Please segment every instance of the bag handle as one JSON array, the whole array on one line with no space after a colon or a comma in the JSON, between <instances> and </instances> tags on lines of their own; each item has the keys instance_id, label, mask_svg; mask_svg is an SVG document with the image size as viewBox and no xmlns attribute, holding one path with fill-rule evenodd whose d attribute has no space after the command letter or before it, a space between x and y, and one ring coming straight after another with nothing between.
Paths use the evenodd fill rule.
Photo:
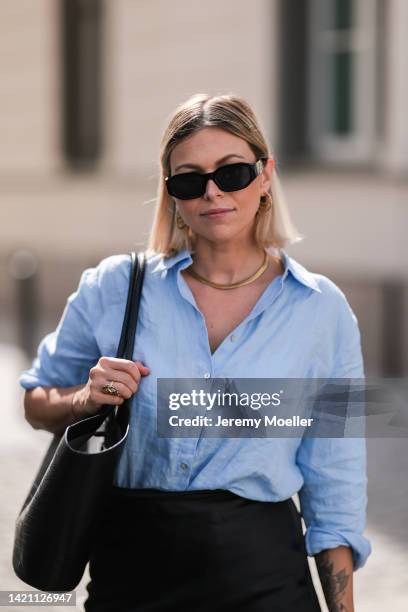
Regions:
<instances>
[{"instance_id":1,"label":"bag handle","mask_svg":"<svg viewBox=\"0 0 408 612\"><path fill-rule=\"evenodd\" d=\"M132 360L138 316L141 298L146 262L145 254L142 252L138 254L131 252L131 267L126 305L121 334L116 356L122 358ZM98 435L105 436L105 444L110 438L112 432L118 427L125 431L129 417L129 401L125 400L121 407L106 404L99 413L103 420L107 417L106 427L105 432L97 432L93 435Z\"/></svg>"},{"instance_id":2,"label":"bag handle","mask_svg":"<svg viewBox=\"0 0 408 612\"><path fill-rule=\"evenodd\" d=\"M135 338L136 329L140 304L146 261L144 252L138 254L131 252L131 268L126 306L121 335L116 357L132 360Z\"/></svg>"}]
</instances>

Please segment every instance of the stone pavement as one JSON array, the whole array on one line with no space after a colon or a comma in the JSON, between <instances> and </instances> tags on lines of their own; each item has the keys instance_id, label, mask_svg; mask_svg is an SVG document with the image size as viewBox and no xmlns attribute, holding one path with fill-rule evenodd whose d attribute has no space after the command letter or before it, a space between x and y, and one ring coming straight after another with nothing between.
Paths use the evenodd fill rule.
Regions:
<instances>
[{"instance_id":1,"label":"stone pavement","mask_svg":"<svg viewBox=\"0 0 408 612\"><path fill-rule=\"evenodd\" d=\"M365 567L354 573L357 612L406 612L408 608L408 478L408 439L368 440L369 478L369 501L367 535L374 549ZM23 418L22 393L17 383L18 373L27 366L22 355L15 347L0 345L0 366L3 380L9 382L2 405L2 422L0 430L0 498L2 502L0 512L0 590L32 590L13 574L11 559L15 518L22 504L51 437L47 432L33 430ZM85 586L89 579L87 569L77 591L77 607L64 608L53 606L45 608L51 612L57 612L62 609L83 611L83 602L86 596ZM321 593L314 560L309 559L317 591ZM22 606L9 609L24 612L28 608ZM323 603L322 610L328 610Z\"/></svg>"}]
</instances>

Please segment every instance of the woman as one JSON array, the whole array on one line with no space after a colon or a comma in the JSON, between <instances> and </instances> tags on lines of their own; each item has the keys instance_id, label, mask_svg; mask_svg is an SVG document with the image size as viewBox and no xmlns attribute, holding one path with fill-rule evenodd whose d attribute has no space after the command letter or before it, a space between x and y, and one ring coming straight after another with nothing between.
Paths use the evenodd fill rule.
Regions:
<instances>
[{"instance_id":1,"label":"woman","mask_svg":"<svg viewBox=\"0 0 408 612\"><path fill-rule=\"evenodd\" d=\"M131 431L117 469L99 541L91 560L86 611L225 611L320 611L306 557L315 555L329 610L353 611L352 576L370 554L370 544L363 536L366 502L365 448L363 439L319 438L187 438L159 437L156 432L157 378L293 378L363 377L363 366L357 321L341 291L326 277L311 273L284 252L284 245L299 239L284 204L273 159L250 106L240 97L195 95L177 109L163 136L158 201L150 241L133 362L114 358L124 310L129 271L129 256L112 256L84 272L77 291L70 297L57 330L43 339L34 366L20 377L26 390L25 408L28 421L35 427L57 432L108 403L120 405L124 398L135 396L131 417ZM307 529L304 537L298 511L290 497L298 492Z\"/></svg>"}]
</instances>

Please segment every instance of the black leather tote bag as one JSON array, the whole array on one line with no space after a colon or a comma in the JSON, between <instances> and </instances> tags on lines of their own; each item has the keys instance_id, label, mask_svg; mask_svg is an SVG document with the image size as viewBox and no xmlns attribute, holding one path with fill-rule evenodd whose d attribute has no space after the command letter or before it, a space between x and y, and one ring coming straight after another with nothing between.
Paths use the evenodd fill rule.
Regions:
<instances>
[{"instance_id":1,"label":"black leather tote bag","mask_svg":"<svg viewBox=\"0 0 408 612\"><path fill-rule=\"evenodd\" d=\"M47 591L69 591L74 589L80 581L90 556L100 513L113 484L114 470L128 435L129 427L129 399L120 406L104 405L97 414L77 422L67 427L63 435L55 435L48 449L28 495L23 505L16 522L13 555L13 568L19 579L37 589ZM144 254L131 253L132 262L127 301L117 357L132 360L137 319L143 281L145 262ZM91 441L98 443L96 450L91 450Z\"/></svg>"}]
</instances>

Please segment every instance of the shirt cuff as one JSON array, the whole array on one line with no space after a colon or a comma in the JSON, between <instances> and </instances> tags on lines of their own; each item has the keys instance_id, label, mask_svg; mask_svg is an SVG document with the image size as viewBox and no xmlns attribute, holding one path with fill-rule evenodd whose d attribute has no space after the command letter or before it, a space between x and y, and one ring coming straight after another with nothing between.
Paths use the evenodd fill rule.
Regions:
<instances>
[{"instance_id":1,"label":"shirt cuff","mask_svg":"<svg viewBox=\"0 0 408 612\"><path fill-rule=\"evenodd\" d=\"M372 551L370 542L363 536L357 533L353 532L342 531L341 533L312 526L306 531L305 540L306 548L308 556L313 556L325 549L331 549L342 545L349 546L352 550L352 554L354 571L364 566L368 557Z\"/></svg>"},{"instance_id":2,"label":"shirt cuff","mask_svg":"<svg viewBox=\"0 0 408 612\"><path fill-rule=\"evenodd\" d=\"M22 373L18 380L19 383L24 389L29 390L34 388L38 386L53 386L48 380L44 379L33 373L29 370Z\"/></svg>"}]
</instances>

